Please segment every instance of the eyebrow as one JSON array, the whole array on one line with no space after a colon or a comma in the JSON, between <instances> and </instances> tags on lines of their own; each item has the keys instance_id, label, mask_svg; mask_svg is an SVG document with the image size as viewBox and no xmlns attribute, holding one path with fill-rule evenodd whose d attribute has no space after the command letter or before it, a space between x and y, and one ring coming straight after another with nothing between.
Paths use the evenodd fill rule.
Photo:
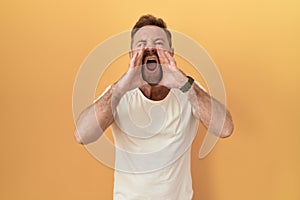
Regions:
<instances>
[{"instance_id":1,"label":"eyebrow","mask_svg":"<svg viewBox=\"0 0 300 200\"><path fill-rule=\"evenodd\" d=\"M155 41L159 40L166 41L162 38L158 38L153 41Z\"/></svg>"},{"instance_id":2,"label":"eyebrow","mask_svg":"<svg viewBox=\"0 0 300 200\"><path fill-rule=\"evenodd\" d=\"M146 43L147 41L143 39L140 40L135 43L140 43L141 42ZM160 40L165 41L163 38L156 38L154 41Z\"/></svg>"},{"instance_id":3,"label":"eyebrow","mask_svg":"<svg viewBox=\"0 0 300 200\"><path fill-rule=\"evenodd\" d=\"M144 40L140 40L135 43L140 43L141 42L146 43L148 41Z\"/></svg>"}]
</instances>

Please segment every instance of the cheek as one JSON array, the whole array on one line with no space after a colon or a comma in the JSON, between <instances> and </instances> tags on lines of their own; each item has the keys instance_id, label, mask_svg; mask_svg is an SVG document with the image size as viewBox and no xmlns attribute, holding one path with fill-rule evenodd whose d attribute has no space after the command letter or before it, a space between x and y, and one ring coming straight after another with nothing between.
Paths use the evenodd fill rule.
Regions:
<instances>
[{"instance_id":1,"label":"cheek","mask_svg":"<svg viewBox=\"0 0 300 200\"><path fill-rule=\"evenodd\" d=\"M138 47L132 46L132 51L138 50Z\"/></svg>"},{"instance_id":2,"label":"cheek","mask_svg":"<svg viewBox=\"0 0 300 200\"><path fill-rule=\"evenodd\" d=\"M170 49L168 45L157 45L155 46L157 49L168 50Z\"/></svg>"},{"instance_id":3,"label":"cheek","mask_svg":"<svg viewBox=\"0 0 300 200\"><path fill-rule=\"evenodd\" d=\"M145 48L145 45L141 45L133 47L132 46L132 50L139 50Z\"/></svg>"}]
</instances>

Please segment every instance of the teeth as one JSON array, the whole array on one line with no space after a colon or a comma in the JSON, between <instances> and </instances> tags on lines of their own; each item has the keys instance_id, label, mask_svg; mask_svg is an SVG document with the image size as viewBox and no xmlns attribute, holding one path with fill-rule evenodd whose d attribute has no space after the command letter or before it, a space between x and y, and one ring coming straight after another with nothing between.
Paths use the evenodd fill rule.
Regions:
<instances>
[{"instance_id":1,"label":"teeth","mask_svg":"<svg viewBox=\"0 0 300 200\"><path fill-rule=\"evenodd\" d=\"M153 62L157 63L158 62L156 57L152 56L149 56L145 58L144 62L147 63L149 62L150 64L150 62L155 63Z\"/></svg>"}]
</instances>

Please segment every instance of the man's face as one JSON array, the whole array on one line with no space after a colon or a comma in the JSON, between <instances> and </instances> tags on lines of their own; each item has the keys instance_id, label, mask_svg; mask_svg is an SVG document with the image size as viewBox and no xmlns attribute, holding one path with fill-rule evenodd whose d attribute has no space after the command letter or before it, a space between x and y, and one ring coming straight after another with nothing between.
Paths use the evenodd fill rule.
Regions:
<instances>
[{"instance_id":1,"label":"man's face","mask_svg":"<svg viewBox=\"0 0 300 200\"><path fill-rule=\"evenodd\" d=\"M136 50L144 48L144 51L142 63L143 63L142 68L142 75L144 80L150 84L157 84L161 81L163 74L162 66L160 65L160 61L158 56L157 49L161 49L166 50L173 52L173 51L170 47L169 41L165 32L162 28L155 26L144 26L137 31L133 38L132 45L132 50Z\"/></svg>"}]
</instances>

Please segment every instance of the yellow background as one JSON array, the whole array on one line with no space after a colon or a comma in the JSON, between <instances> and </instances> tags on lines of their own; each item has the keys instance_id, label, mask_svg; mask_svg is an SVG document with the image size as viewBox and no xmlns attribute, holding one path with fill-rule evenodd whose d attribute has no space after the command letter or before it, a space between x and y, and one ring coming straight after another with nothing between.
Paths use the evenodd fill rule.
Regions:
<instances>
[{"instance_id":1,"label":"yellow background","mask_svg":"<svg viewBox=\"0 0 300 200\"><path fill-rule=\"evenodd\" d=\"M40 0L16 1L3 0L0 4L0 20L1 24L0 39L1 112L0 169L0 199L52 200L111 199L113 186L113 170L101 164L90 155L85 148L77 144L73 138L74 123L72 116L72 91L77 72L81 64L91 50L98 44L112 35L131 28L141 14L151 13L163 18L170 28L181 32L193 38L206 49L218 66L225 84L227 95L227 104L232 114L235 125L234 134L228 139L220 140L209 156L202 160L198 160L197 156L204 130L202 126L193 145L192 162L192 172L194 184L194 200L280 200L300 200L300 133L299 128L300 74L300 8L297 0L279 1L275 0L219 1L169 1L143 1L95 1L44 1Z\"/></svg>"}]
</instances>

